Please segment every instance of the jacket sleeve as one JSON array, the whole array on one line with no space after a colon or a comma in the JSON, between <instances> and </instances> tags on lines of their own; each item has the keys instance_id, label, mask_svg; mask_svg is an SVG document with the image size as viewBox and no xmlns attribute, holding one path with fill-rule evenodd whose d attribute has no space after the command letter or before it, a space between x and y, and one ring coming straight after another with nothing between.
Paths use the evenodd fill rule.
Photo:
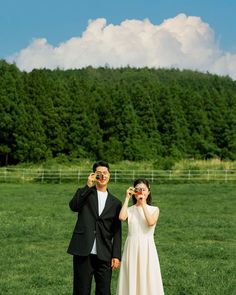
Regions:
<instances>
[{"instance_id":1,"label":"jacket sleeve","mask_svg":"<svg viewBox=\"0 0 236 295\"><path fill-rule=\"evenodd\" d=\"M81 188L78 189L73 197L69 203L69 206L71 210L75 212L79 212L83 206L85 204L89 194L90 194L91 190L92 192L93 187L91 188L86 185L85 187Z\"/></svg>"},{"instance_id":2,"label":"jacket sleeve","mask_svg":"<svg viewBox=\"0 0 236 295\"><path fill-rule=\"evenodd\" d=\"M121 204L120 202L118 207L117 205L116 219L114 221L114 225L113 229L114 231L113 241L112 258L119 258L117 259L121 260L121 238L122 234L121 227L121 221L119 219L119 213L121 209Z\"/></svg>"}]
</instances>

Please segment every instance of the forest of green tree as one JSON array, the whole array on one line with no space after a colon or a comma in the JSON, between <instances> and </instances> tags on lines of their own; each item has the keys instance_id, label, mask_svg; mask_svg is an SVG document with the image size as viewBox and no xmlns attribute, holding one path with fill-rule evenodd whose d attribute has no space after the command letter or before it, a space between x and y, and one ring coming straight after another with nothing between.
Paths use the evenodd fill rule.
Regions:
<instances>
[{"instance_id":1,"label":"forest of green tree","mask_svg":"<svg viewBox=\"0 0 236 295\"><path fill-rule=\"evenodd\" d=\"M89 67L81 69L69 70L56 69L52 70L43 69L30 72L21 71L13 64L0 60L0 166L28 162L36 163L63 155L74 158L105 159L113 163L122 160L140 161L161 158L181 159L185 158L204 159L215 157L222 159L236 160L236 82L230 78L188 70L168 69L132 68L128 67L116 69L107 67L95 68Z\"/></svg>"}]
</instances>

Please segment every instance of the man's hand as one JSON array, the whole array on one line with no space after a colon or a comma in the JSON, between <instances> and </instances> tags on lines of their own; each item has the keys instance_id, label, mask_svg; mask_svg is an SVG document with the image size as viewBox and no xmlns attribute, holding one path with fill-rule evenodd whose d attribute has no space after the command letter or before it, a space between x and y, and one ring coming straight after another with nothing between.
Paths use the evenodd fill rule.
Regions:
<instances>
[{"instance_id":1,"label":"man's hand","mask_svg":"<svg viewBox=\"0 0 236 295\"><path fill-rule=\"evenodd\" d=\"M94 184L96 175L94 174L96 173L92 173L88 176L87 183L88 187L92 187Z\"/></svg>"},{"instance_id":2,"label":"man's hand","mask_svg":"<svg viewBox=\"0 0 236 295\"><path fill-rule=\"evenodd\" d=\"M112 258L111 263L112 270L117 269L119 267L120 263L119 259L115 258Z\"/></svg>"}]
</instances>

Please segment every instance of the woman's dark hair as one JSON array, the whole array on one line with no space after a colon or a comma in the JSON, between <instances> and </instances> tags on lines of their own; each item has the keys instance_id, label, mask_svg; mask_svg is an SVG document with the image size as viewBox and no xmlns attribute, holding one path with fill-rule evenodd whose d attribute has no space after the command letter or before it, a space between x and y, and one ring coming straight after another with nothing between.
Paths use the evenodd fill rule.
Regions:
<instances>
[{"instance_id":1,"label":"woman's dark hair","mask_svg":"<svg viewBox=\"0 0 236 295\"><path fill-rule=\"evenodd\" d=\"M94 162L93 168L93 172L95 172L97 167L101 166L102 167L107 167L109 172L110 167L109 169L109 164L105 161L101 161L103 160L99 161L95 163Z\"/></svg>"},{"instance_id":2,"label":"woman's dark hair","mask_svg":"<svg viewBox=\"0 0 236 295\"><path fill-rule=\"evenodd\" d=\"M141 179L136 179L133 184L134 187L138 184L142 183L146 185L149 191L149 194L146 201L148 205L151 205L152 200L150 188L150 184L149 184L148 180L140 178ZM136 204L137 201L134 195L132 197L133 204Z\"/></svg>"}]
</instances>

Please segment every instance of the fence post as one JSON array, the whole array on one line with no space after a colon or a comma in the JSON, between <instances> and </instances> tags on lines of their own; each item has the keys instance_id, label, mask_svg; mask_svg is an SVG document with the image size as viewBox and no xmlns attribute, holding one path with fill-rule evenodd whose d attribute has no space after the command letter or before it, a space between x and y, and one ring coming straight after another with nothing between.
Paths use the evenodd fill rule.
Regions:
<instances>
[{"instance_id":1,"label":"fence post","mask_svg":"<svg viewBox=\"0 0 236 295\"><path fill-rule=\"evenodd\" d=\"M191 177L191 170L189 170L188 177L189 181Z\"/></svg>"},{"instance_id":2,"label":"fence post","mask_svg":"<svg viewBox=\"0 0 236 295\"><path fill-rule=\"evenodd\" d=\"M61 185L61 169L59 169L59 182Z\"/></svg>"},{"instance_id":3,"label":"fence post","mask_svg":"<svg viewBox=\"0 0 236 295\"><path fill-rule=\"evenodd\" d=\"M79 184L80 176L80 168L78 171L77 178Z\"/></svg>"},{"instance_id":4,"label":"fence post","mask_svg":"<svg viewBox=\"0 0 236 295\"><path fill-rule=\"evenodd\" d=\"M154 173L152 169L151 180L152 183L154 180Z\"/></svg>"},{"instance_id":5,"label":"fence post","mask_svg":"<svg viewBox=\"0 0 236 295\"><path fill-rule=\"evenodd\" d=\"M133 182L135 179L135 170L133 170Z\"/></svg>"},{"instance_id":6,"label":"fence post","mask_svg":"<svg viewBox=\"0 0 236 295\"><path fill-rule=\"evenodd\" d=\"M115 177L114 178L116 184L117 178L117 170L115 170Z\"/></svg>"},{"instance_id":7,"label":"fence post","mask_svg":"<svg viewBox=\"0 0 236 295\"><path fill-rule=\"evenodd\" d=\"M6 183L7 177L7 168L5 167L4 178Z\"/></svg>"},{"instance_id":8,"label":"fence post","mask_svg":"<svg viewBox=\"0 0 236 295\"><path fill-rule=\"evenodd\" d=\"M170 170L169 173L169 180L173 179L172 178L172 170Z\"/></svg>"},{"instance_id":9,"label":"fence post","mask_svg":"<svg viewBox=\"0 0 236 295\"><path fill-rule=\"evenodd\" d=\"M225 181L226 183L228 179L227 174L228 170L226 168L225 173Z\"/></svg>"},{"instance_id":10,"label":"fence post","mask_svg":"<svg viewBox=\"0 0 236 295\"><path fill-rule=\"evenodd\" d=\"M22 176L23 180L23 184L24 182L25 178L24 180L25 176L25 172L24 174L25 169L23 167L23 175Z\"/></svg>"},{"instance_id":11,"label":"fence post","mask_svg":"<svg viewBox=\"0 0 236 295\"><path fill-rule=\"evenodd\" d=\"M44 169L42 171L41 180L42 184L44 181Z\"/></svg>"}]
</instances>

